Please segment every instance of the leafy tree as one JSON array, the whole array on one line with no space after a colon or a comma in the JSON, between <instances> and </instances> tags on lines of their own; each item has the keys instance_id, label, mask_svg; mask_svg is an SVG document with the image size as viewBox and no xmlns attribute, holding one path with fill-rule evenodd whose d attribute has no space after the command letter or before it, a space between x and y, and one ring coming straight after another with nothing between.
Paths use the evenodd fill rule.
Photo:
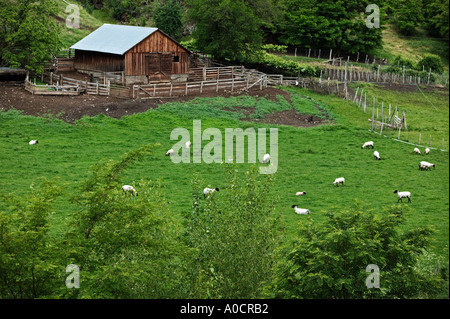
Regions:
<instances>
[{"instance_id":1,"label":"leafy tree","mask_svg":"<svg viewBox=\"0 0 450 319\"><path fill-rule=\"evenodd\" d=\"M276 279L270 290L270 296L277 298L399 298L426 298L444 289L444 283L441 277L430 273L422 273L417 270L417 262L429 243L432 232L427 226L403 232L400 228L405 221L403 209L398 206L379 214L361 211L358 207L351 211L327 214L328 220L325 224L319 226L310 218L300 222L299 235L285 251L287 258L277 269ZM366 279L371 273L366 273L366 267L371 264L378 265L380 272L380 288L366 288Z\"/></svg>"},{"instance_id":2,"label":"leafy tree","mask_svg":"<svg viewBox=\"0 0 450 319\"><path fill-rule=\"evenodd\" d=\"M260 175L258 170L254 168L244 174L236 172L228 167L227 172L227 189L222 189L212 196L204 198L203 191L204 184L197 177L193 181L193 202L192 211L186 214L186 233L185 238L189 246L197 249L196 267L192 268L192 277L196 287L193 298L257 298L262 289L263 285L271 280L274 259L280 232L278 219L274 216L273 197L270 191L273 177Z\"/></svg>"},{"instance_id":3,"label":"leafy tree","mask_svg":"<svg viewBox=\"0 0 450 319\"><path fill-rule=\"evenodd\" d=\"M251 1L237 0L216 0L212 1L194 0L188 0L187 4L189 8L189 19L197 25L193 35L197 45L200 50L218 57L235 61L245 61L250 59L260 49L262 42L262 33L259 29L262 23L261 18L257 14L254 8L250 5Z\"/></svg>"},{"instance_id":4,"label":"leafy tree","mask_svg":"<svg viewBox=\"0 0 450 319\"><path fill-rule=\"evenodd\" d=\"M50 17L56 13L56 4L51 0L0 0L0 64L15 67L21 67L41 73L43 66L39 63L49 60L52 54L56 53L61 47L62 43L59 38L59 27Z\"/></svg>"},{"instance_id":5,"label":"leafy tree","mask_svg":"<svg viewBox=\"0 0 450 319\"><path fill-rule=\"evenodd\" d=\"M338 55L342 48L350 52L364 51L367 52L381 45L381 28L367 28L365 24L365 9L369 2L367 1L334 1L328 0L324 1L312 0L288 0L285 15L283 34L280 39L283 43L294 45L302 45L314 48L329 48L336 49Z\"/></svg>"},{"instance_id":6,"label":"leafy tree","mask_svg":"<svg viewBox=\"0 0 450 319\"><path fill-rule=\"evenodd\" d=\"M433 36L437 36L445 38L448 40L449 36L449 0L423 0L423 9L425 21L425 25L427 29Z\"/></svg>"},{"instance_id":7,"label":"leafy tree","mask_svg":"<svg viewBox=\"0 0 450 319\"><path fill-rule=\"evenodd\" d=\"M182 19L182 7L177 0L170 0L165 3L156 9L154 13L154 17L155 27L159 28L166 33L176 39L180 38L183 26Z\"/></svg>"},{"instance_id":8,"label":"leafy tree","mask_svg":"<svg viewBox=\"0 0 450 319\"><path fill-rule=\"evenodd\" d=\"M404 0L396 2L396 9L394 13L394 19L397 27L400 32L405 35L412 35L415 31L417 26L422 22L423 18L421 10L417 9L422 7L422 0Z\"/></svg>"},{"instance_id":9,"label":"leafy tree","mask_svg":"<svg viewBox=\"0 0 450 319\"><path fill-rule=\"evenodd\" d=\"M2 197L9 205L9 211L0 211L0 298L15 298L19 299L42 298L52 294L56 282L59 278L59 270L65 267L61 251L61 245L51 236L49 220L52 204L62 190L49 181L43 180L38 186L32 186L32 193L23 197L12 194Z\"/></svg>"},{"instance_id":10,"label":"leafy tree","mask_svg":"<svg viewBox=\"0 0 450 319\"><path fill-rule=\"evenodd\" d=\"M184 266L189 250L177 241L180 234L176 224L170 213L167 203L162 196L160 182L142 181L137 183L138 196L126 195L122 192L119 181L120 173L133 162L143 157L152 149L153 145L147 145L125 155L120 161L104 163L95 166L92 175L83 186L81 194L73 199L80 206L66 239L68 249L67 260L79 266L81 275L80 289L61 289L55 293L58 297L95 298L183 298L187 292L182 278L187 271Z\"/></svg>"}]
</instances>

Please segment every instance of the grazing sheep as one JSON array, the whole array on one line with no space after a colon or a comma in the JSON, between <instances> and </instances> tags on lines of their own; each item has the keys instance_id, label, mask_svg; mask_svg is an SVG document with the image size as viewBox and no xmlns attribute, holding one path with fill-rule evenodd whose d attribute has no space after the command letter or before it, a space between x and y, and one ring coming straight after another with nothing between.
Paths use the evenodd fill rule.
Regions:
<instances>
[{"instance_id":1,"label":"grazing sheep","mask_svg":"<svg viewBox=\"0 0 450 319\"><path fill-rule=\"evenodd\" d=\"M122 186L122 189L125 195L128 192L130 192L136 196L138 196L138 193L134 187L129 185L126 185Z\"/></svg>"},{"instance_id":2,"label":"grazing sheep","mask_svg":"<svg viewBox=\"0 0 450 319\"><path fill-rule=\"evenodd\" d=\"M299 208L295 204L290 207L294 208L295 213L298 214L303 215L310 214L310 210L309 209L305 209Z\"/></svg>"},{"instance_id":3,"label":"grazing sheep","mask_svg":"<svg viewBox=\"0 0 450 319\"><path fill-rule=\"evenodd\" d=\"M381 160L380 155L378 151L374 151L374 156L377 160Z\"/></svg>"},{"instance_id":4,"label":"grazing sheep","mask_svg":"<svg viewBox=\"0 0 450 319\"><path fill-rule=\"evenodd\" d=\"M167 151L166 156L172 156L174 153L174 151L175 150L171 149Z\"/></svg>"},{"instance_id":5,"label":"grazing sheep","mask_svg":"<svg viewBox=\"0 0 450 319\"><path fill-rule=\"evenodd\" d=\"M29 145L33 145L38 144L38 140L31 140L29 143Z\"/></svg>"},{"instance_id":6,"label":"grazing sheep","mask_svg":"<svg viewBox=\"0 0 450 319\"><path fill-rule=\"evenodd\" d=\"M421 154L420 150L416 147L415 149L414 147L414 153L415 153L419 155L421 155Z\"/></svg>"},{"instance_id":7,"label":"grazing sheep","mask_svg":"<svg viewBox=\"0 0 450 319\"><path fill-rule=\"evenodd\" d=\"M406 191L402 192L399 192L397 189L396 191L395 189L394 194L397 193L398 195L398 202L401 201L401 203L403 198L408 198L408 201L410 204L411 200L411 193Z\"/></svg>"},{"instance_id":8,"label":"grazing sheep","mask_svg":"<svg viewBox=\"0 0 450 319\"><path fill-rule=\"evenodd\" d=\"M372 141L367 141L369 142L365 142L361 147L363 149L367 147L371 147L373 150L374 146L374 142Z\"/></svg>"},{"instance_id":9,"label":"grazing sheep","mask_svg":"<svg viewBox=\"0 0 450 319\"><path fill-rule=\"evenodd\" d=\"M186 148L189 149L191 148L191 142L189 141L187 141L185 145Z\"/></svg>"},{"instance_id":10,"label":"grazing sheep","mask_svg":"<svg viewBox=\"0 0 450 319\"><path fill-rule=\"evenodd\" d=\"M420 170L427 170L431 169L431 167L435 168L435 164L430 163L426 161L421 161L419 167Z\"/></svg>"},{"instance_id":11,"label":"grazing sheep","mask_svg":"<svg viewBox=\"0 0 450 319\"><path fill-rule=\"evenodd\" d=\"M342 184L343 187L345 183L345 178L343 177L339 177L341 178L336 178L334 182L332 183L336 186L339 187L339 184Z\"/></svg>"},{"instance_id":12,"label":"grazing sheep","mask_svg":"<svg viewBox=\"0 0 450 319\"><path fill-rule=\"evenodd\" d=\"M213 189L207 187L203 190L204 196L205 198L208 195L212 195L216 190L218 193L219 189L220 188L215 187L217 188Z\"/></svg>"},{"instance_id":13,"label":"grazing sheep","mask_svg":"<svg viewBox=\"0 0 450 319\"><path fill-rule=\"evenodd\" d=\"M304 191L302 192L298 192L297 191L296 196L301 196L306 195L306 192Z\"/></svg>"},{"instance_id":14,"label":"grazing sheep","mask_svg":"<svg viewBox=\"0 0 450 319\"><path fill-rule=\"evenodd\" d=\"M425 153L427 156L430 152L430 149L428 148L425 149Z\"/></svg>"},{"instance_id":15,"label":"grazing sheep","mask_svg":"<svg viewBox=\"0 0 450 319\"><path fill-rule=\"evenodd\" d=\"M269 154L265 154L263 158L263 163L268 163L270 160L270 155Z\"/></svg>"}]
</instances>

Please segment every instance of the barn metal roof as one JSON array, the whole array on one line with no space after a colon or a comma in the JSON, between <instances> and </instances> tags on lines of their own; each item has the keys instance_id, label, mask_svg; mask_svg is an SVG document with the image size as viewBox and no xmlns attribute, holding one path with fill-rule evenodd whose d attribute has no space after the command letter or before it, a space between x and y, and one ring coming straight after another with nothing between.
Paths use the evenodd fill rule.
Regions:
<instances>
[{"instance_id":1,"label":"barn metal roof","mask_svg":"<svg viewBox=\"0 0 450 319\"><path fill-rule=\"evenodd\" d=\"M114 54L122 55L154 32L158 30L158 28L131 26L107 24L104 24L87 36L72 46L71 49L100 52Z\"/></svg>"}]
</instances>

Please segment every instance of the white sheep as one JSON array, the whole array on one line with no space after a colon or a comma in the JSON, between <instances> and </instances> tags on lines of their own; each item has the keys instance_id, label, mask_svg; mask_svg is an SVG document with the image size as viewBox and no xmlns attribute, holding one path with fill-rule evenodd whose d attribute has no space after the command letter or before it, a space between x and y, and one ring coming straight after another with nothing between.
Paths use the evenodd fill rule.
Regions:
<instances>
[{"instance_id":1,"label":"white sheep","mask_svg":"<svg viewBox=\"0 0 450 319\"><path fill-rule=\"evenodd\" d=\"M363 149L367 147L371 147L373 150L374 146L374 142L372 141L367 141L369 142L365 142L361 147Z\"/></svg>"},{"instance_id":2,"label":"white sheep","mask_svg":"<svg viewBox=\"0 0 450 319\"><path fill-rule=\"evenodd\" d=\"M191 147L191 143L192 142L188 141L185 143L185 147L188 149L192 148Z\"/></svg>"},{"instance_id":3,"label":"white sheep","mask_svg":"<svg viewBox=\"0 0 450 319\"><path fill-rule=\"evenodd\" d=\"M294 208L295 213L298 214L303 215L310 214L310 210L308 209L298 208L295 204L290 207Z\"/></svg>"},{"instance_id":4,"label":"white sheep","mask_svg":"<svg viewBox=\"0 0 450 319\"><path fill-rule=\"evenodd\" d=\"M416 147L415 149L414 147L414 153L417 153L415 154L421 155L421 151Z\"/></svg>"},{"instance_id":5,"label":"white sheep","mask_svg":"<svg viewBox=\"0 0 450 319\"><path fill-rule=\"evenodd\" d=\"M171 149L167 151L166 156L172 156L174 153L174 151L175 150Z\"/></svg>"},{"instance_id":6,"label":"white sheep","mask_svg":"<svg viewBox=\"0 0 450 319\"><path fill-rule=\"evenodd\" d=\"M425 154L428 155L430 153L430 149L427 147L425 150Z\"/></svg>"},{"instance_id":7,"label":"white sheep","mask_svg":"<svg viewBox=\"0 0 450 319\"><path fill-rule=\"evenodd\" d=\"M263 158L263 163L268 163L270 160L270 155L269 154L265 154Z\"/></svg>"},{"instance_id":8,"label":"white sheep","mask_svg":"<svg viewBox=\"0 0 450 319\"><path fill-rule=\"evenodd\" d=\"M203 190L204 196L205 198L207 195L211 195L215 192L217 191L218 193L219 189L218 187L217 189L217 187L213 189L207 187Z\"/></svg>"},{"instance_id":9,"label":"white sheep","mask_svg":"<svg viewBox=\"0 0 450 319\"><path fill-rule=\"evenodd\" d=\"M395 189L394 194L397 193L398 195L398 202L401 201L401 203L403 198L408 198L408 202L411 202L411 193L407 191L399 192L397 189L396 191Z\"/></svg>"},{"instance_id":10,"label":"white sheep","mask_svg":"<svg viewBox=\"0 0 450 319\"><path fill-rule=\"evenodd\" d=\"M380 155L378 151L374 151L374 156L377 160L381 160Z\"/></svg>"},{"instance_id":11,"label":"white sheep","mask_svg":"<svg viewBox=\"0 0 450 319\"><path fill-rule=\"evenodd\" d=\"M31 140L29 143L29 145L33 145L38 144L38 140Z\"/></svg>"},{"instance_id":12,"label":"white sheep","mask_svg":"<svg viewBox=\"0 0 450 319\"><path fill-rule=\"evenodd\" d=\"M420 170L427 170L431 169L431 167L435 168L435 164L430 163L426 161L421 161L419 167Z\"/></svg>"},{"instance_id":13,"label":"white sheep","mask_svg":"<svg viewBox=\"0 0 450 319\"><path fill-rule=\"evenodd\" d=\"M306 195L306 192L304 191L302 192L296 192L296 196L301 196Z\"/></svg>"},{"instance_id":14,"label":"white sheep","mask_svg":"<svg viewBox=\"0 0 450 319\"><path fill-rule=\"evenodd\" d=\"M122 189L125 195L128 192L130 192L136 196L138 196L138 193L134 187L130 185L126 185L122 186Z\"/></svg>"},{"instance_id":15,"label":"white sheep","mask_svg":"<svg viewBox=\"0 0 450 319\"><path fill-rule=\"evenodd\" d=\"M339 184L342 184L343 187L345 183L345 178L343 177L339 177L341 178L336 178L334 182L332 183L336 186L339 187Z\"/></svg>"}]
</instances>

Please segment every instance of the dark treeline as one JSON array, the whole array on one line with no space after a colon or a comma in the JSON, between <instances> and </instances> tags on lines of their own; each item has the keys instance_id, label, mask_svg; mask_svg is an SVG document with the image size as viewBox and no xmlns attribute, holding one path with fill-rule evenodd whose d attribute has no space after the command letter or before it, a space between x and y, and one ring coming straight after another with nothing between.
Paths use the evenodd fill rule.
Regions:
<instances>
[{"instance_id":1,"label":"dark treeline","mask_svg":"<svg viewBox=\"0 0 450 319\"><path fill-rule=\"evenodd\" d=\"M399 33L408 36L413 36L419 28L425 29L430 36L448 41L449 0L428 0L398 1L388 0L378 1L381 28L367 28L366 20L372 12L366 12L366 8L371 2L367 0L348 0L344 1L324 0L182 0L80 0L81 4L89 11L96 9L104 10L120 23L143 26L150 25L161 29L177 40L191 38L190 48L195 49L222 59L241 62L261 61L260 52L261 45L268 43L315 49L333 49L338 56L340 52L370 54L382 46L382 30L386 23L393 24ZM59 37L62 27L47 16L56 16L55 0L0 0L0 66L18 66L38 70L36 63L41 61L62 47Z\"/></svg>"}]
</instances>

